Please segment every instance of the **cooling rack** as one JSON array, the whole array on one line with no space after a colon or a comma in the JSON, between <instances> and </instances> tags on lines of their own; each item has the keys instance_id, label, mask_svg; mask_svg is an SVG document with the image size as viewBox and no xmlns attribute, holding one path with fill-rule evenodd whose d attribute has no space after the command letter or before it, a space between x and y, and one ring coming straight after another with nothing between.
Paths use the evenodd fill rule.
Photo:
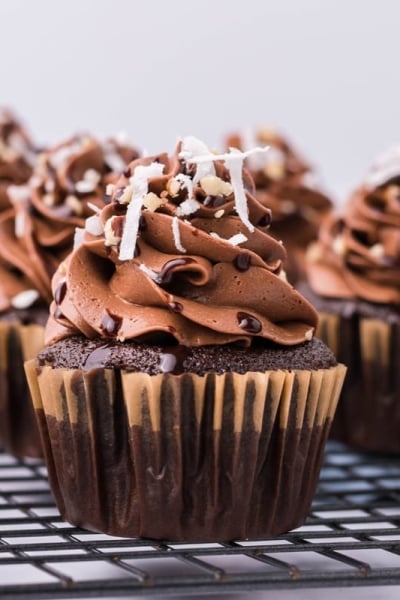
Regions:
<instances>
[{"instance_id":1,"label":"cooling rack","mask_svg":"<svg viewBox=\"0 0 400 600\"><path fill-rule=\"evenodd\" d=\"M276 589L400 584L400 458L371 456L352 451L342 445L331 442L327 448L318 491L309 518L304 526L276 539L224 543L186 544L117 538L82 530L63 521L52 500L43 463L36 461L18 461L6 454L0 452L0 595L2 599L82 598L114 596L186 595Z\"/></svg>"}]
</instances>

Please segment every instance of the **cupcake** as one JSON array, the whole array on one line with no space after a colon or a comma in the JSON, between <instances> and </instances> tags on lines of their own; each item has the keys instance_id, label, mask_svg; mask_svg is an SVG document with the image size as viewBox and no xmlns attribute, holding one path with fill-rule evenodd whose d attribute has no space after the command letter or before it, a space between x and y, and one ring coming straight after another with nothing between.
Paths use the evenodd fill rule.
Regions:
<instances>
[{"instance_id":1,"label":"cupcake","mask_svg":"<svg viewBox=\"0 0 400 600\"><path fill-rule=\"evenodd\" d=\"M258 144L268 144L269 150L266 154L249 156L245 163L255 182L257 200L272 211L273 218L269 233L278 240L282 240L288 252L288 258L284 265L288 279L293 284L305 278L304 263L305 251L310 242L317 238L320 223L331 210L332 204L327 195L319 189L315 172L289 144L284 138L274 131L267 129L259 129L255 131L247 131L229 136L226 141L226 146L246 150Z\"/></svg>"},{"instance_id":2,"label":"cupcake","mask_svg":"<svg viewBox=\"0 0 400 600\"><path fill-rule=\"evenodd\" d=\"M8 110L0 108L0 211L10 207L10 201L7 193L7 189L10 184L14 184L19 185L27 182L30 177L37 158L37 153L33 144L25 130L12 113Z\"/></svg>"},{"instance_id":3,"label":"cupcake","mask_svg":"<svg viewBox=\"0 0 400 600\"><path fill-rule=\"evenodd\" d=\"M35 457L41 455L41 445L30 400L23 367L24 361L36 355L43 345L44 326L48 317L48 308L51 301L51 278L59 264L72 248L76 226L82 226L87 216L86 226L90 229L93 220L88 216L105 204L104 199L107 184L113 182L118 175L112 173L112 168L124 169L129 162L138 155L136 151L112 140L102 144L90 136L78 136L42 153L33 174L27 185L9 185L7 191L10 207L0 213L0 442L7 451L19 457L26 456Z\"/></svg>"},{"instance_id":4,"label":"cupcake","mask_svg":"<svg viewBox=\"0 0 400 600\"><path fill-rule=\"evenodd\" d=\"M113 189L112 200L98 215L98 235L86 228L72 254L59 266L52 283L54 297L46 330L46 348L25 366L43 443L51 487L62 516L70 523L114 535L176 540L226 540L275 535L301 524L306 518L315 489L324 446L344 376L344 368L313 334L318 319L313 307L282 278L283 246L268 234L270 211L252 196L253 183L241 167L248 153L213 154L196 138L184 138L173 155L162 154L134 161Z\"/></svg>"},{"instance_id":5,"label":"cupcake","mask_svg":"<svg viewBox=\"0 0 400 600\"><path fill-rule=\"evenodd\" d=\"M308 287L301 288L320 313L318 335L326 342L341 361L345 361L348 367L348 374L332 432L333 436L361 450L389 453L400 453L400 382L397 362L400 338L400 149L396 148L385 155L373 165L364 182L351 196L342 216L331 217L322 227L319 240L311 246L307 257Z\"/></svg>"}]
</instances>

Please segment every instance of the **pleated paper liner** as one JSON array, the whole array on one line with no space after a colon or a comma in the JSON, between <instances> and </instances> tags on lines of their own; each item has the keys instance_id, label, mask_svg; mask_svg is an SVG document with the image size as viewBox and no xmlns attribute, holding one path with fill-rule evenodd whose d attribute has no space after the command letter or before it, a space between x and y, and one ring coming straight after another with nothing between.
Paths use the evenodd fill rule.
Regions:
<instances>
[{"instance_id":1,"label":"pleated paper liner","mask_svg":"<svg viewBox=\"0 0 400 600\"><path fill-rule=\"evenodd\" d=\"M24 370L24 362L34 357L43 347L44 327L34 324L24 325L17 322L0 322L0 447L17 457L39 457L43 455L38 429Z\"/></svg>"},{"instance_id":2,"label":"pleated paper liner","mask_svg":"<svg viewBox=\"0 0 400 600\"><path fill-rule=\"evenodd\" d=\"M26 369L43 441L50 481L60 512L68 522L114 535L190 541L225 540L273 536L302 524L307 516L315 490L326 440L344 378L345 368L341 365L326 370L253 372L243 375L229 373L222 375L168 374L152 376L146 374L100 369L91 371L39 368L30 360Z\"/></svg>"},{"instance_id":3,"label":"pleated paper liner","mask_svg":"<svg viewBox=\"0 0 400 600\"><path fill-rule=\"evenodd\" d=\"M331 436L362 450L386 453L400 453L400 325L355 315L350 317L321 313L317 334L332 350L340 362L344 362L348 368L348 372L332 429Z\"/></svg>"}]
</instances>

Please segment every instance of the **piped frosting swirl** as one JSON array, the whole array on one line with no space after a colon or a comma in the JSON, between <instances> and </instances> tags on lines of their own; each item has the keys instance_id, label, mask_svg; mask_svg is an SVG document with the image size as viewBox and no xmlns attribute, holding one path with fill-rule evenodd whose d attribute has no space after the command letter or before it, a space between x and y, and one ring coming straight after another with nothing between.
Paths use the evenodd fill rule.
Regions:
<instances>
[{"instance_id":1,"label":"piped frosting swirl","mask_svg":"<svg viewBox=\"0 0 400 600\"><path fill-rule=\"evenodd\" d=\"M284 247L267 233L271 218L270 211L253 196L253 182L242 166L247 154L236 151L217 156L210 153L205 145L194 138L185 138L173 155L162 154L133 161L116 184L112 196L112 202L88 223L78 245L53 278L53 302L46 334L48 343L79 333L89 338L99 337L154 343L177 343L189 346L238 343L248 346L257 338L285 345L297 344L311 338L317 319L314 308L285 281L282 265L285 254Z\"/></svg>"},{"instance_id":2,"label":"piped frosting swirl","mask_svg":"<svg viewBox=\"0 0 400 600\"><path fill-rule=\"evenodd\" d=\"M310 247L307 258L309 283L316 293L325 297L351 299L360 299L379 304L400 304L400 148L394 148L377 160L370 170L363 184L352 194L342 216L331 217L322 227L319 240Z\"/></svg>"}]
</instances>

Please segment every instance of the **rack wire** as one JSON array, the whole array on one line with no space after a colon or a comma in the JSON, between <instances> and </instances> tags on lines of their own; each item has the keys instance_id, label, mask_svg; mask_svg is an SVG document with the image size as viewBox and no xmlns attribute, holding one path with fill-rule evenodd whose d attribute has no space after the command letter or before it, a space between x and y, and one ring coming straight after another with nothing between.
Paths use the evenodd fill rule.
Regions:
<instances>
[{"instance_id":1,"label":"rack wire","mask_svg":"<svg viewBox=\"0 0 400 600\"><path fill-rule=\"evenodd\" d=\"M111 596L184 595L290 588L332 587L400 584L400 458L371 456L352 451L342 445L329 442L317 492L309 518L304 526L275 539L222 543L186 544L152 540L116 538L80 529L62 521L51 497L43 464L32 460L20 461L0 452L0 595L2 599L86 598Z\"/></svg>"}]
</instances>

